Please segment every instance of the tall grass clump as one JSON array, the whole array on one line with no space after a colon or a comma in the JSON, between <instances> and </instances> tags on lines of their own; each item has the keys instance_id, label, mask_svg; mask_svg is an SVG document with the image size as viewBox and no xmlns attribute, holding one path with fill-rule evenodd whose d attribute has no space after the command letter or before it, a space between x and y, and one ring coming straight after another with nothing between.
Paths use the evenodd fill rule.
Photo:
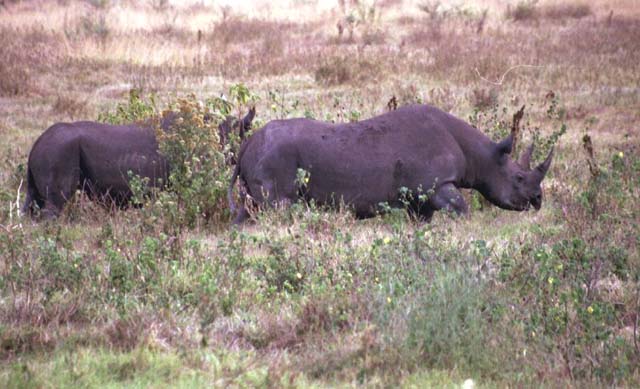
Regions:
<instances>
[{"instance_id":1,"label":"tall grass clump","mask_svg":"<svg viewBox=\"0 0 640 389\"><path fill-rule=\"evenodd\" d=\"M407 342L410 348L419 352L421 362L433 367L446 368L458 367L471 372L485 372L495 370L503 362L498 358L496 341L498 337L497 324L494 319L500 307L488 281L470 266L458 265L446 265L438 264L432 279L412 297L409 309Z\"/></svg>"},{"instance_id":2,"label":"tall grass clump","mask_svg":"<svg viewBox=\"0 0 640 389\"><path fill-rule=\"evenodd\" d=\"M12 97L30 95L40 90L37 80L42 72L49 71L57 65L62 56L63 47L60 41L60 35L38 28L34 28L23 31L8 27L0 27L0 67L0 97ZM25 50L26 46L30 50Z\"/></svg>"}]
</instances>

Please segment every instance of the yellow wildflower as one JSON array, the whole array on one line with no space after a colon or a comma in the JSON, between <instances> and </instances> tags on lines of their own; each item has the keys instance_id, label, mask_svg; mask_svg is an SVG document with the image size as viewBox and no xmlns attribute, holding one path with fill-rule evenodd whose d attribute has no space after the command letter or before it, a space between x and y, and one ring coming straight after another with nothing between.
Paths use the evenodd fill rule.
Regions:
<instances>
[{"instance_id":1,"label":"yellow wildflower","mask_svg":"<svg viewBox=\"0 0 640 389\"><path fill-rule=\"evenodd\" d=\"M591 314L595 311L594 310L592 306L588 306L587 311L590 315Z\"/></svg>"}]
</instances>

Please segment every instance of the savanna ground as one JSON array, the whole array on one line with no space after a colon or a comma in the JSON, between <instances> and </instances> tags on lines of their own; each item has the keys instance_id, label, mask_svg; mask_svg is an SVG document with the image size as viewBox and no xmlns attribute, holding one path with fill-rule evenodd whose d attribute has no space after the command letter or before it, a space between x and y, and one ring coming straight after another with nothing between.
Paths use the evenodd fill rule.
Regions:
<instances>
[{"instance_id":1,"label":"savanna ground","mask_svg":"<svg viewBox=\"0 0 640 389\"><path fill-rule=\"evenodd\" d=\"M459 386L469 378L479 386L640 386L639 316L640 290L639 228L640 8L635 0L573 2L448 1L238 2L231 6L198 2L176 5L163 0L5 1L0 4L0 370L1 387L116 386ZM496 140L508 133L512 114L526 104L519 145L537 140L537 162L554 143L556 155L544 185L543 209L539 212L517 213L495 209L470 193L471 216L461 219L438 213L430 224L416 222L398 210L367 220L355 220L347 210L322 210L309 203L256 214L256 222L239 229L230 228L224 193L229 174L213 131L194 136L204 112L227 113L220 96L232 103L231 113L240 114L255 103L258 126L272 119L305 116L332 121L357 120L385 112L393 95L398 105L425 101L470 121ZM41 132L55 122L85 119L118 122L159 113L166 108L180 109L188 135L165 140L164 146L188 164L174 176L173 191L144 198L145 207L112 212L77 195L59 221L38 224L19 215L16 206L24 197L25 164L30 147ZM187 149L194 139L213 145L204 163ZM143 100L129 99L131 89L139 90Z\"/></svg>"}]
</instances>

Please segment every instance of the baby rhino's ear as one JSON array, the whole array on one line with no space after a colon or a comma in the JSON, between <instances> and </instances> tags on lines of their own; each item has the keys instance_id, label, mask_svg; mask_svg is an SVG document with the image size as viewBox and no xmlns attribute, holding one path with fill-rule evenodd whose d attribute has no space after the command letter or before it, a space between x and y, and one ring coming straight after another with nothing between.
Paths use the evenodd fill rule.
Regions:
<instances>
[{"instance_id":1,"label":"baby rhino's ear","mask_svg":"<svg viewBox=\"0 0 640 389\"><path fill-rule=\"evenodd\" d=\"M242 120L241 127L239 133L240 140L244 140L246 131L247 130L251 129L253 119L254 119L256 111L255 106L249 110L249 111Z\"/></svg>"}]
</instances>

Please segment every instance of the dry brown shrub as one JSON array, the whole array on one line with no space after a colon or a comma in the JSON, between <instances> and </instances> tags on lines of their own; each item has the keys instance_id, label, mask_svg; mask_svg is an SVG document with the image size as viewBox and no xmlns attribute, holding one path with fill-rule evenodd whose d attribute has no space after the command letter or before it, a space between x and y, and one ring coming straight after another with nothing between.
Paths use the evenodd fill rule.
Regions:
<instances>
[{"instance_id":1,"label":"dry brown shrub","mask_svg":"<svg viewBox=\"0 0 640 389\"><path fill-rule=\"evenodd\" d=\"M57 96L56 100L53 105L52 108L54 112L67 116L73 120L86 114L87 108L87 100L81 100L74 96L61 94Z\"/></svg>"},{"instance_id":2,"label":"dry brown shrub","mask_svg":"<svg viewBox=\"0 0 640 389\"><path fill-rule=\"evenodd\" d=\"M20 326L14 325L5 327L0 334L0 358L4 359L27 352L39 352L52 350L56 345L56 339L51 335L49 330L45 328L39 328L28 326Z\"/></svg>"},{"instance_id":3,"label":"dry brown shrub","mask_svg":"<svg viewBox=\"0 0 640 389\"><path fill-rule=\"evenodd\" d=\"M546 5L540 9L540 13L542 13L545 18L552 19L569 19L567 18L579 19L591 15L592 13L591 7L585 3L566 3L561 3Z\"/></svg>"},{"instance_id":4,"label":"dry brown shrub","mask_svg":"<svg viewBox=\"0 0 640 389\"><path fill-rule=\"evenodd\" d=\"M33 87L30 75L28 70L25 66L25 57L24 50L16 45L16 39L13 39L11 32L4 29L0 32L0 58L3 58L0 62L0 96L15 96L27 94L31 91Z\"/></svg>"},{"instance_id":5,"label":"dry brown shrub","mask_svg":"<svg viewBox=\"0 0 640 389\"><path fill-rule=\"evenodd\" d=\"M235 43L255 41L272 34L279 34L287 32L291 33L300 26L290 22L283 22L258 19L248 19L238 16L230 16L214 24L211 35L214 42L224 45Z\"/></svg>"},{"instance_id":6,"label":"dry brown shrub","mask_svg":"<svg viewBox=\"0 0 640 389\"><path fill-rule=\"evenodd\" d=\"M384 44L387 39L387 35L384 30L378 29L368 29L363 33L361 38L363 45L375 45Z\"/></svg>"},{"instance_id":7,"label":"dry brown shrub","mask_svg":"<svg viewBox=\"0 0 640 389\"><path fill-rule=\"evenodd\" d=\"M376 5L381 8L391 8L401 6L403 0L380 0L376 2Z\"/></svg>"},{"instance_id":8,"label":"dry brown shrub","mask_svg":"<svg viewBox=\"0 0 640 389\"><path fill-rule=\"evenodd\" d=\"M402 15L398 17L397 16L395 23L396 24L400 26L404 26L416 24L419 22L419 19L414 16L406 15Z\"/></svg>"},{"instance_id":9,"label":"dry brown shrub","mask_svg":"<svg viewBox=\"0 0 640 389\"><path fill-rule=\"evenodd\" d=\"M533 21L538 19L539 15L539 11L537 8L537 0L522 0L517 3L514 7L508 6L504 16L508 19L511 19L517 22Z\"/></svg>"},{"instance_id":10,"label":"dry brown shrub","mask_svg":"<svg viewBox=\"0 0 640 389\"><path fill-rule=\"evenodd\" d=\"M403 37L403 41L406 43L421 47L426 46L430 46L434 44L434 42L439 42L443 37L446 32L443 33L442 29L442 25L439 23L426 23L420 24L418 26Z\"/></svg>"},{"instance_id":11,"label":"dry brown shrub","mask_svg":"<svg viewBox=\"0 0 640 389\"><path fill-rule=\"evenodd\" d=\"M55 35L42 29L36 29L25 31L19 31L9 28L1 28L0 33L0 96L10 96L27 95L36 91L36 74L46 72L62 58L60 39Z\"/></svg>"},{"instance_id":12,"label":"dry brown shrub","mask_svg":"<svg viewBox=\"0 0 640 389\"><path fill-rule=\"evenodd\" d=\"M326 59L323 64L318 67L315 71L315 79L318 83L328 86L339 85L347 83L359 83L371 80L379 73L383 65L380 61L375 61L365 58L359 58L356 56L336 56Z\"/></svg>"},{"instance_id":13,"label":"dry brown shrub","mask_svg":"<svg viewBox=\"0 0 640 389\"><path fill-rule=\"evenodd\" d=\"M186 29L177 27L171 24L167 23L167 24L157 27L152 30L148 33L149 39L153 37L155 38L159 38L164 42L168 41L172 41L185 44L191 42L198 42L198 34L194 34L193 32Z\"/></svg>"},{"instance_id":14,"label":"dry brown shrub","mask_svg":"<svg viewBox=\"0 0 640 389\"><path fill-rule=\"evenodd\" d=\"M473 107L480 110L484 110L494 106L498 104L498 98L499 94L497 88L474 88L470 96L470 101Z\"/></svg>"},{"instance_id":15,"label":"dry brown shrub","mask_svg":"<svg viewBox=\"0 0 640 389\"><path fill-rule=\"evenodd\" d=\"M214 48L208 52L203 60L207 70L225 77L255 77L277 75L293 72L309 71L310 64L315 64L319 55L325 48L325 39L322 35L314 33L315 24L300 24L289 22L269 21L257 19L246 19L234 16L230 16L215 24L211 37Z\"/></svg>"},{"instance_id":16,"label":"dry brown shrub","mask_svg":"<svg viewBox=\"0 0 640 389\"><path fill-rule=\"evenodd\" d=\"M0 96L6 96L8 97L26 94L32 89L32 82L29 73L24 68L15 66L11 62L5 63L0 61ZM0 56L7 59L2 50L0 50Z\"/></svg>"}]
</instances>

